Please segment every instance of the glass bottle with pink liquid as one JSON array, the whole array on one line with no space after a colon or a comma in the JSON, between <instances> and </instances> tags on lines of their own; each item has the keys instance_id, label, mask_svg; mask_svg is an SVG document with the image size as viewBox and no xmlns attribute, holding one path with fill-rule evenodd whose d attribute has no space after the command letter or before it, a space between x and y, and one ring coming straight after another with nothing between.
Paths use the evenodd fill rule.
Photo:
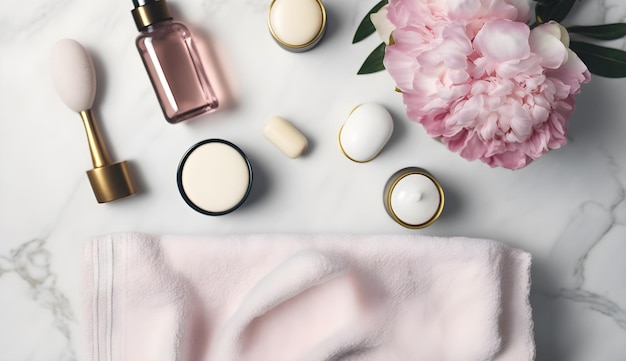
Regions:
<instances>
[{"instance_id":1,"label":"glass bottle with pink liquid","mask_svg":"<svg viewBox=\"0 0 626 361\"><path fill-rule=\"evenodd\" d=\"M165 117L169 123L177 123L195 116L218 109L218 100L205 72L190 32L184 24L173 20L168 6L165 0L133 0L134 8L131 12L138 29L142 33L137 37L136 44Z\"/></svg>"}]
</instances>

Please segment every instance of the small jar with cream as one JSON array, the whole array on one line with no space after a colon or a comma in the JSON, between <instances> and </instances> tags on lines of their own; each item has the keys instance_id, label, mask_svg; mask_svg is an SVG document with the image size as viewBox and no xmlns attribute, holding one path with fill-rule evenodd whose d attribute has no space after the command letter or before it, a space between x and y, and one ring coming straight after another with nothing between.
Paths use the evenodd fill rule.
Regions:
<instances>
[{"instance_id":1,"label":"small jar with cream","mask_svg":"<svg viewBox=\"0 0 626 361\"><path fill-rule=\"evenodd\" d=\"M178 188L182 197L191 208L203 214L214 216L225 215L239 208L246 200L251 190L252 184L252 170L250 162L244 152L234 144L222 139L209 139L200 142L191 147L184 155L178 168L177 177Z\"/></svg>"},{"instance_id":2,"label":"small jar with cream","mask_svg":"<svg viewBox=\"0 0 626 361\"><path fill-rule=\"evenodd\" d=\"M444 205L444 195L443 190L437 179L424 169L413 167L407 167L393 174L386 184L384 192L384 202L387 213L398 223L406 228L415 229L425 228L435 222L442 212Z\"/></svg>"},{"instance_id":3,"label":"small jar with cream","mask_svg":"<svg viewBox=\"0 0 626 361\"><path fill-rule=\"evenodd\" d=\"M268 13L268 25L271 34L278 44L285 49L294 52L303 52L311 49L317 45L325 33L326 25L326 10L321 0L273 0L270 5Z\"/></svg>"}]
</instances>

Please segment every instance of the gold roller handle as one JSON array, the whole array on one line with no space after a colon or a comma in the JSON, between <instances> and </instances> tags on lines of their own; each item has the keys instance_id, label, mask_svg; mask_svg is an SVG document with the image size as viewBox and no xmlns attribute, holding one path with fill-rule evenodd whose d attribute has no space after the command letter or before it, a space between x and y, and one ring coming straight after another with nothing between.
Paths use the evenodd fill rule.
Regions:
<instances>
[{"instance_id":1,"label":"gold roller handle","mask_svg":"<svg viewBox=\"0 0 626 361\"><path fill-rule=\"evenodd\" d=\"M94 167L97 168L106 166L112 163L110 156L102 140L95 123L92 110L86 110L79 113L83 121L88 141L88 143Z\"/></svg>"},{"instance_id":2,"label":"gold roller handle","mask_svg":"<svg viewBox=\"0 0 626 361\"><path fill-rule=\"evenodd\" d=\"M105 203L132 195L136 192L130 177L127 164L125 161L117 163L112 163L111 158L99 133L96 123L91 109L79 112L83 122L93 163L94 169L87 171L88 177L97 200L100 203Z\"/></svg>"}]
</instances>

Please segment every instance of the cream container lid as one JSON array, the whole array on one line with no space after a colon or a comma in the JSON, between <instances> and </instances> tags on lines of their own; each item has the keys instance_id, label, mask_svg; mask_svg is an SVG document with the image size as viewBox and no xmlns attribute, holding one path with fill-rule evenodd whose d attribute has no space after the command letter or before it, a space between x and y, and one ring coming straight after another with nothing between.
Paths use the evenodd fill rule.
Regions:
<instances>
[{"instance_id":1,"label":"cream container lid","mask_svg":"<svg viewBox=\"0 0 626 361\"><path fill-rule=\"evenodd\" d=\"M385 187L384 196L385 207L389 215L398 223L406 228L415 229L425 228L435 222L442 212L444 205L444 195L442 187L436 179L429 173L423 169L415 167L408 167L397 172L390 178Z\"/></svg>"},{"instance_id":2,"label":"cream container lid","mask_svg":"<svg viewBox=\"0 0 626 361\"><path fill-rule=\"evenodd\" d=\"M368 162L374 159L380 153L391 137L394 127L392 116L382 105L374 103L366 103L357 106L353 109L340 129L338 139L340 148L343 154L349 159L355 162L362 163Z\"/></svg>"},{"instance_id":3,"label":"cream container lid","mask_svg":"<svg viewBox=\"0 0 626 361\"><path fill-rule=\"evenodd\" d=\"M268 13L268 23L269 29L273 37L281 47L291 51L298 52L306 51L314 47L319 41L325 33L327 16L325 8L321 0L273 0L270 5Z\"/></svg>"},{"instance_id":4,"label":"cream container lid","mask_svg":"<svg viewBox=\"0 0 626 361\"><path fill-rule=\"evenodd\" d=\"M242 150L232 143L221 139L209 139L200 142L191 147L184 155L178 167L177 178L178 187L182 197L191 208L206 215L217 216L227 214L239 208L246 200L251 190L252 182L252 168L249 160Z\"/></svg>"}]
</instances>

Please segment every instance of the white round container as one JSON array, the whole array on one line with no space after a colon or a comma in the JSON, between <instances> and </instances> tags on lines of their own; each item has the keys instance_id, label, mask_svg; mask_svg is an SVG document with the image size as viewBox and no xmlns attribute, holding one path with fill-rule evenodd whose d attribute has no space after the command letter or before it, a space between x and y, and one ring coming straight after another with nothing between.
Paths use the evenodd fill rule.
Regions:
<instances>
[{"instance_id":1,"label":"white round container","mask_svg":"<svg viewBox=\"0 0 626 361\"><path fill-rule=\"evenodd\" d=\"M270 5L268 13L268 24L271 34L278 44L285 49L294 52L301 52L309 50L315 46L321 39L325 33L327 16L325 8L321 0L273 0Z\"/></svg>"},{"instance_id":2,"label":"white round container","mask_svg":"<svg viewBox=\"0 0 626 361\"><path fill-rule=\"evenodd\" d=\"M384 194L384 202L387 213L398 223L406 228L415 229L425 228L435 222L442 212L444 205L444 195L442 187L436 179L429 173L423 169L415 167L409 167L396 172L388 181L385 187Z\"/></svg>"}]
</instances>

